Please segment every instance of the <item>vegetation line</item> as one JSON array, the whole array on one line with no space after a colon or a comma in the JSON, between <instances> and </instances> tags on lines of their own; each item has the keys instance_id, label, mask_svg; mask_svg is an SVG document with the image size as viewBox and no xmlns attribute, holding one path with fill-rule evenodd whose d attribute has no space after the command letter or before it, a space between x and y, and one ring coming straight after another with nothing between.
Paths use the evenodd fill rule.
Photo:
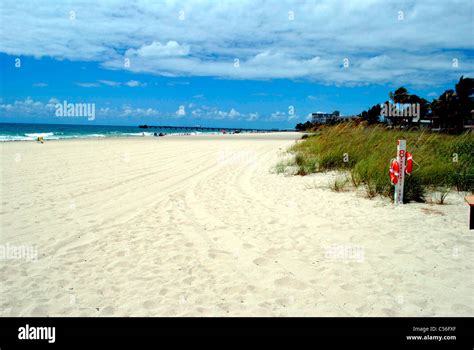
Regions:
<instances>
[{"instance_id":1,"label":"vegetation line","mask_svg":"<svg viewBox=\"0 0 474 350\"><path fill-rule=\"evenodd\" d=\"M365 123L347 122L332 126L321 126L316 132L295 145L289 150L294 156L292 163L279 164L277 168L281 171L284 166L291 166L296 169L295 174L301 175L332 170L345 170L350 172L350 179L356 187L361 185L365 187L368 197L376 195L387 196L393 198L393 188L389 179L389 161L395 156L397 139L407 139L407 150L412 154L416 163L412 174L406 177L404 198L405 202L414 201L425 201L426 191L439 191L447 194L447 189L452 190L474 192L474 135L468 132L458 135L452 135L433 133L425 131L387 130L384 126L378 125L369 126ZM344 183L335 183L335 189L340 190Z\"/></svg>"}]
</instances>

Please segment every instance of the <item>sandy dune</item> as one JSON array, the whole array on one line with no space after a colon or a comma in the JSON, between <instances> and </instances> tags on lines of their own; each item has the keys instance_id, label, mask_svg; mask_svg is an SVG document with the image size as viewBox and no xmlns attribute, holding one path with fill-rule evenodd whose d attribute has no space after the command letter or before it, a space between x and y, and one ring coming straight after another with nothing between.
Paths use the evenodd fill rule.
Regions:
<instances>
[{"instance_id":1,"label":"sandy dune","mask_svg":"<svg viewBox=\"0 0 474 350\"><path fill-rule=\"evenodd\" d=\"M368 200L356 192L335 193L326 188L333 173L304 177L287 177L270 172L284 152L300 135L288 133L259 135L229 135L65 141L1 143L1 226L0 245L5 249L32 248L38 255L4 257L0 262L1 287L0 315L5 316L241 316L474 316L473 235L468 229L468 209L460 194L449 194L446 205L412 204L396 208L385 199Z\"/></svg>"}]
</instances>

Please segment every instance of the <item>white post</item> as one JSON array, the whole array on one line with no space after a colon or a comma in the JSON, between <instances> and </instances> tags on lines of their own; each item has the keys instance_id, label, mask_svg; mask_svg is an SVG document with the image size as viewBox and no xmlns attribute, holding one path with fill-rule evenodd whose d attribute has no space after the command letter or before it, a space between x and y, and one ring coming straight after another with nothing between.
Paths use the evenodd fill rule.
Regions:
<instances>
[{"instance_id":1,"label":"white post","mask_svg":"<svg viewBox=\"0 0 474 350\"><path fill-rule=\"evenodd\" d=\"M403 196L404 186L405 172L406 150L406 140L397 140L397 161L399 165L399 176L397 184L395 186L395 192L394 201L395 205L403 204Z\"/></svg>"}]
</instances>

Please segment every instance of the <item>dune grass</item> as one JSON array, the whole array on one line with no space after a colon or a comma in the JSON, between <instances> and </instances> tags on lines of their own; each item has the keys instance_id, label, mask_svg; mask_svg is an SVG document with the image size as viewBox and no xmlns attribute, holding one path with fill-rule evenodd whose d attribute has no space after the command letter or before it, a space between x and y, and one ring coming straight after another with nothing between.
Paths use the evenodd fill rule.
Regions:
<instances>
[{"instance_id":1,"label":"dune grass","mask_svg":"<svg viewBox=\"0 0 474 350\"><path fill-rule=\"evenodd\" d=\"M297 168L296 174L301 175L332 170L345 170L350 172L350 178L355 187L365 186L368 197L379 195L393 197L394 187L390 184L389 175L389 168L390 160L396 156L396 143L398 139L407 139L407 151L413 154L413 158L415 162L412 175L406 177L404 201L424 201L426 191L437 191L441 188L444 193L446 188L461 191L474 191L474 135L467 133L458 136L416 131L387 130L382 126L369 127L350 123L345 123L334 126L321 127L315 137L308 137L291 148L290 152L294 154L294 164Z\"/></svg>"}]
</instances>

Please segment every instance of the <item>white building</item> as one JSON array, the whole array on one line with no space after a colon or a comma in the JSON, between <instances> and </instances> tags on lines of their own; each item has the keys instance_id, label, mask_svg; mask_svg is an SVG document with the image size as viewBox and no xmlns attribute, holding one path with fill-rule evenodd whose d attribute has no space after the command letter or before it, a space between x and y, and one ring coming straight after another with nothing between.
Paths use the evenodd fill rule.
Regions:
<instances>
[{"instance_id":1,"label":"white building","mask_svg":"<svg viewBox=\"0 0 474 350\"><path fill-rule=\"evenodd\" d=\"M340 115L339 111L335 111L331 113L319 112L312 113L311 118L311 122L317 124L324 124L337 119L341 116Z\"/></svg>"}]
</instances>

